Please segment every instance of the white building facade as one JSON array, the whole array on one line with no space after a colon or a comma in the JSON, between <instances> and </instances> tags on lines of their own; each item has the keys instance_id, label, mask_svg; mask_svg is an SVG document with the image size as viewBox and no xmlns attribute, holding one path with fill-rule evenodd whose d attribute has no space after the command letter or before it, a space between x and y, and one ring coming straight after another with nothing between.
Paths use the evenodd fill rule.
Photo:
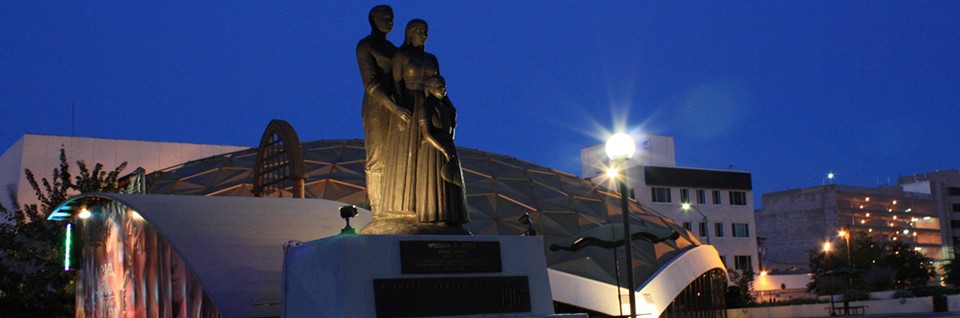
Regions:
<instances>
[{"instance_id":1,"label":"white building facade","mask_svg":"<svg viewBox=\"0 0 960 318\"><path fill-rule=\"evenodd\" d=\"M760 272L756 231L751 176L749 172L740 171L677 167L673 137L652 135L633 136L637 145L637 153L626 163L627 186L632 190L630 196L646 207L683 225L703 241L715 247L728 270ZM604 144L586 147L581 150L582 176L599 185L605 185L612 189L617 189L605 172L611 164L605 153Z\"/></svg>"},{"instance_id":2,"label":"white building facade","mask_svg":"<svg viewBox=\"0 0 960 318\"><path fill-rule=\"evenodd\" d=\"M84 161L91 170L96 163L103 164L104 170L111 170L127 161L127 167L122 174L132 173L138 167L144 169L147 173L177 165L187 161L250 148L248 147L202 144L196 144L82 137L26 134L4 152L0 158L0 202L9 209L14 208L7 191L12 190L16 195L20 204L36 203L36 195L26 180L25 169L32 171L39 182L43 178L50 179L52 170L60 165L60 149L64 149L72 176L79 175L78 161Z\"/></svg>"}]
</instances>

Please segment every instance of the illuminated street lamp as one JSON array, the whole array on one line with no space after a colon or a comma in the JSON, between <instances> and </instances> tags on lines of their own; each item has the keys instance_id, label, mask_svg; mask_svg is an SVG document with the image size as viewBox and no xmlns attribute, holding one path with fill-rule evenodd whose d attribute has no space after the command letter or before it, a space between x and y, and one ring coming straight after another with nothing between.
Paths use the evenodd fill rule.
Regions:
<instances>
[{"instance_id":1,"label":"illuminated street lamp","mask_svg":"<svg viewBox=\"0 0 960 318\"><path fill-rule=\"evenodd\" d=\"M613 135L607 140L605 148L606 153L609 158L616 163L616 167L619 167L617 175L620 190L623 225L623 237L624 241L629 302L630 308L630 317L635 317L636 313L635 301L634 280L631 237L629 218L629 211L627 194L625 162L632 157L636 150L635 144L632 138L628 135L624 133L618 133Z\"/></svg>"},{"instance_id":2,"label":"illuminated street lamp","mask_svg":"<svg viewBox=\"0 0 960 318\"><path fill-rule=\"evenodd\" d=\"M709 225L707 216L700 211L699 210L699 209L692 205L688 202L683 202L681 205L682 210L687 211L692 208L695 211L702 216L702 219L704 224L705 230L704 234L706 237L708 246L710 244Z\"/></svg>"}]
</instances>

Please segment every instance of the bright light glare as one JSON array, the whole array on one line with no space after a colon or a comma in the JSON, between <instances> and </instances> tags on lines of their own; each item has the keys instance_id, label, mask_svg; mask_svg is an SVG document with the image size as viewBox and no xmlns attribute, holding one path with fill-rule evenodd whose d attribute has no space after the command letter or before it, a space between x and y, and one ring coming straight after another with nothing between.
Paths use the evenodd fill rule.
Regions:
<instances>
[{"instance_id":1,"label":"bright light glare","mask_svg":"<svg viewBox=\"0 0 960 318\"><path fill-rule=\"evenodd\" d=\"M838 236L841 237L845 237L847 234L848 233L842 230L838 232Z\"/></svg>"},{"instance_id":2,"label":"bright light glare","mask_svg":"<svg viewBox=\"0 0 960 318\"><path fill-rule=\"evenodd\" d=\"M831 243L829 242L825 242L823 245L823 251L828 252L830 251L831 247Z\"/></svg>"},{"instance_id":3,"label":"bright light glare","mask_svg":"<svg viewBox=\"0 0 960 318\"><path fill-rule=\"evenodd\" d=\"M90 217L91 216L91 212L85 208L84 207L78 215L79 218L82 219L86 219Z\"/></svg>"},{"instance_id":4,"label":"bright light glare","mask_svg":"<svg viewBox=\"0 0 960 318\"><path fill-rule=\"evenodd\" d=\"M827 174L827 178L829 179L833 179L835 176L836 175L832 172L830 172Z\"/></svg>"},{"instance_id":5,"label":"bright light glare","mask_svg":"<svg viewBox=\"0 0 960 318\"><path fill-rule=\"evenodd\" d=\"M636 150L636 146L633 139L628 135L624 133L616 133L608 138L605 147L606 153L611 160L623 160L630 159L634 154Z\"/></svg>"},{"instance_id":6,"label":"bright light glare","mask_svg":"<svg viewBox=\"0 0 960 318\"><path fill-rule=\"evenodd\" d=\"M681 208L684 210L689 210L691 206L691 204L687 202L683 202L685 203L682 203Z\"/></svg>"},{"instance_id":7,"label":"bright light glare","mask_svg":"<svg viewBox=\"0 0 960 318\"><path fill-rule=\"evenodd\" d=\"M763 270L765 271L761 271L760 274L760 276L765 276L767 275L767 271Z\"/></svg>"},{"instance_id":8,"label":"bright light glare","mask_svg":"<svg viewBox=\"0 0 960 318\"><path fill-rule=\"evenodd\" d=\"M610 168L606 170L606 176L612 179L617 178L619 175L619 170L616 168Z\"/></svg>"}]
</instances>

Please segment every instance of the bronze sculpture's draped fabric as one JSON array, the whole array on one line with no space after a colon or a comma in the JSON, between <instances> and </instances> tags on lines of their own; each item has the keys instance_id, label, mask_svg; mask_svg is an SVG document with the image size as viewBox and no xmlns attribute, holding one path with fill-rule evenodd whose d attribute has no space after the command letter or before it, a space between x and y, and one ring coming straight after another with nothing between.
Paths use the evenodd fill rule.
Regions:
<instances>
[{"instance_id":1,"label":"bronze sculpture's draped fabric","mask_svg":"<svg viewBox=\"0 0 960 318\"><path fill-rule=\"evenodd\" d=\"M384 167L381 209L385 212L378 215L388 217L392 214L409 215L414 213L415 203L414 199L416 166L416 150L420 142L421 137L414 121L403 122L398 119L392 119L388 132L388 142L385 148L389 161ZM406 99L400 106L404 108L410 107L421 101L423 92L419 90L421 98L415 99Z\"/></svg>"},{"instance_id":2,"label":"bronze sculpture's draped fabric","mask_svg":"<svg viewBox=\"0 0 960 318\"><path fill-rule=\"evenodd\" d=\"M416 168L419 173L416 182L416 206L419 222L424 223L447 223L451 225L465 224L469 221L466 208L463 187L444 180L444 169L453 170L451 174L462 186L463 180L458 157L453 146L453 137L451 133L454 125L453 110L439 100L428 96L425 103L414 113L416 121L421 125L426 125L426 132L434 136L442 142L450 145L449 149L454 149L453 159L449 160L427 140L422 140L419 145Z\"/></svg>"},{"instance_id":3,"label":"bronze sculpture's draped fabric","mask_svg":"<svg viewBox=\"0 0 960 318\"><path fill-rule=\"evenodd\" d=\"M416 203L416 195L415 191L416 179L419 173L416 169L418 150L422 137L415 119L403 124L397 120L390 125L388 138L389 156L392 160L386 166L384 170L383 209L389 212L409 215L415 213ZM400 106L413 113L424 104L426 98L423 88L424 79L437 74L439 69L437 59L431 54L424 52L419 48L405 46L400 48L394 59L394 72L400 71L400 74L394 73L394 78L400 80L398 84L402 98Z\"/></svg>"}]
</instances>

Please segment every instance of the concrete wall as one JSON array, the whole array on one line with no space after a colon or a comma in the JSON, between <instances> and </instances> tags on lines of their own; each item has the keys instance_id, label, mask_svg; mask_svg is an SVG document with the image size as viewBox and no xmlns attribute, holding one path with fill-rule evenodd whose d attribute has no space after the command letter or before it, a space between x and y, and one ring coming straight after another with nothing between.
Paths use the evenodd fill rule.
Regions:
<instances>
[{"instance_id":1,"label":"concrete wall","mask_svg":"<svg viewBox=\"0 0 960 318\"><path fill-rule=\"evenodd\" d=\"M728 309L727 313L729 318L792 317L798 318L803 317L829 317L829 303L819 303L802 305L761 307L733 309ZM888 314L924 313L933 312L933 297L918 297L914 298L862 301L851 302L849 306L866 306L865 314ZM948 311L960 313L960 295L948 296ZM842 307L842 302L836 305Z\"/></svg>"},{"instance_id":2,"label":"concrete wall","mask_svg":"<svg viewBox=\"0 0 960 318\"><path fill-rule=\"evenodd\" d=\"M807 250L819 248L825 241L832 238L832 230L837 222L835 192L831 186L784 191L762 195L763 208L756 215L757 220L758 236L766 238L764 245L766 253L765 260L772 263L787 264L795 264L805 268L808 263Z\"/></svg>"}]
</instances>

